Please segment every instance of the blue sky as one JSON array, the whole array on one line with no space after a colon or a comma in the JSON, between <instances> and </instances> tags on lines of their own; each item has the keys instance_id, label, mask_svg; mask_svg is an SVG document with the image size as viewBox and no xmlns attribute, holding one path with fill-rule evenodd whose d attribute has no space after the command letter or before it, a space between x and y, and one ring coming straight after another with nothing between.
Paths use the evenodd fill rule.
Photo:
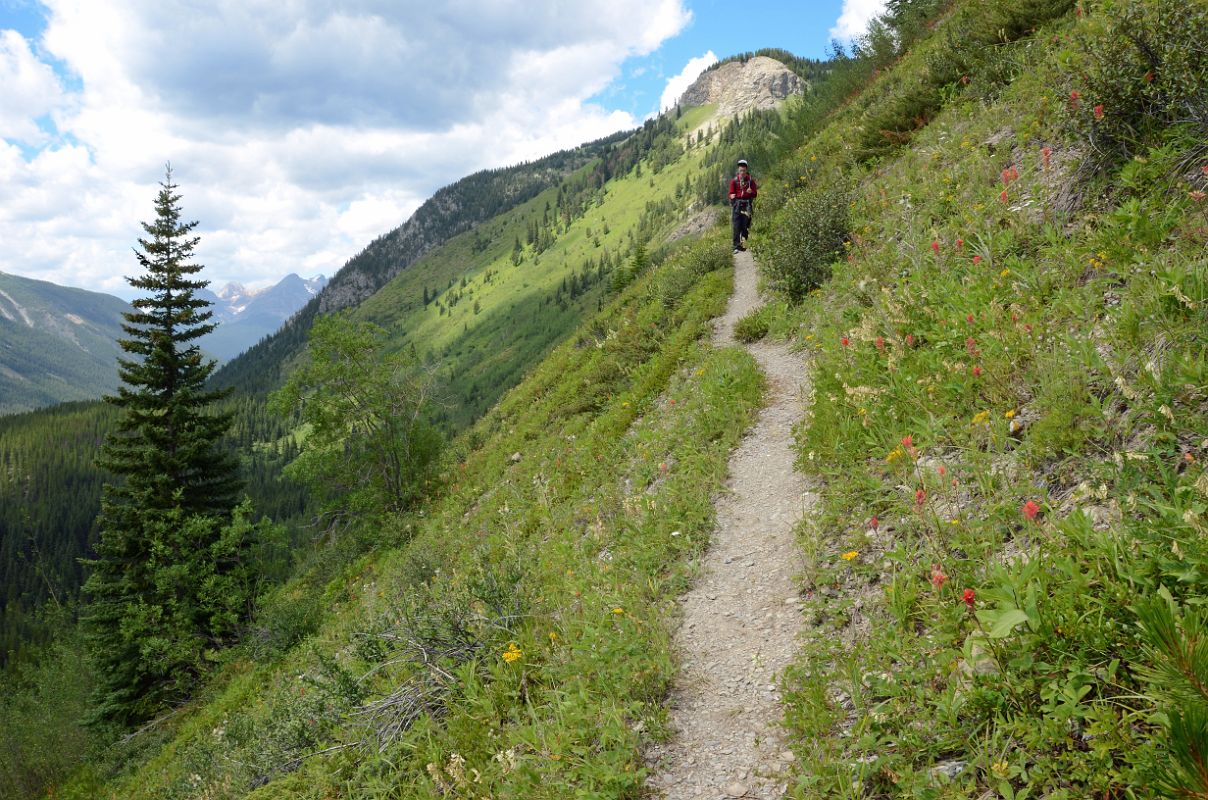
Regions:
<instances>
[{"instance_id":1,"label":"blue sky","mask_svg":"<svg viewBox=\"0 0 1208 800\"><path fill-rule=\"evenodd\" d=\"M833 37L851 39L882 6L882 0L735 3L715 0L397 0L295 0L287 4L265 0L0 0L0 187L0 271L130 296L122 276L135 268L130 252L167 160L183 189L185 214L200 220L201 254L210 281L264 285L290 272L330 275L369 241L401 223L435 189L477 169L513 164L638 124L712 59L770 46L821 59Z\"/></svg>"}]
</instances>

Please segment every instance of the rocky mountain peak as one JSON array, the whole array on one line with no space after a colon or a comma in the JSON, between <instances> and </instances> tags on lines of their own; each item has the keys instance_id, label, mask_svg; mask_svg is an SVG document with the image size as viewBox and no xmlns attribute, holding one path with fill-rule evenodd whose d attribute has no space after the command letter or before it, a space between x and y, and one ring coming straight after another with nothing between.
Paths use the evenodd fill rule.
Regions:
<instances>
[{"instance_id":1,"label":"rocky mountain peak","mask_svg":"<svg viewBox=\"0 0 1208 800\"><path fill-rule=\"evenodd\" d=\"M717 103L720 116L731 116L751 110L772 108L792 94L802 93L806 83L781 62L767 56L755 56L746 61L731 61L702 73L680 98L680 106L687 107Z\"/></svg>"}]
</instances>

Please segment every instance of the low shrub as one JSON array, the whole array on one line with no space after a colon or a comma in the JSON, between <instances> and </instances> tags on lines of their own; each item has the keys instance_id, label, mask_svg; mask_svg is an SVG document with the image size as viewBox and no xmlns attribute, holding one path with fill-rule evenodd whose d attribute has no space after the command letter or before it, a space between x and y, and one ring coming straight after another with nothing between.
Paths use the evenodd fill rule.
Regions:
<instances>
[{"instance_id":1,"label":"low shrub","mask_svg":"<svg viewBox=\"0 0 1208 800\"><path fill-rule=\"evenodd\" d=\"M791 197L770 223L770 231L765 240L756 244L756 252L773 289L783 294L794 302L798 302L829 277L832 263L842 254L849 235L850 221L849 217L850 189L846 182L836 178L822 178Z\"/></svg>"},{"instance_id":2,"label":"low shrub","mask_svg":"<svg viewBox=\"0 0 1208 800\"><path fill-rule=\"evenodd\" d=\"M769 315L767 306L763 306L747 314L736 323L734 329L735 338L744 343L751 343L763 339L769 332Z\"/></svg>"}]
</instances>

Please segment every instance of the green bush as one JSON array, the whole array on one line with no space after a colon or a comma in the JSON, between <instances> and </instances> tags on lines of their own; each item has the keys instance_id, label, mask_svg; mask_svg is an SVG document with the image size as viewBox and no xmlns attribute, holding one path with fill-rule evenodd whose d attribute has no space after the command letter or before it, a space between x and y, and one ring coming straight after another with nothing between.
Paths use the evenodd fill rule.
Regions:
<instances>
[{"instance_id":1,"label":"green bush","mask_svg":"<svg viewBox=\"0 0 1208 800\"><path fill-rule=\"evenodd\" d=\"M790 198L769 224L770 232L755 248L760 262L773 288L797 303L829 277L831 265L842 253L849 234L850 190L845 182L837 179L823 179Z\"/></svg>"},{"instance_id":2,"label":"green bush","mask_svg":"<svg viewBox=\"0 0 1208 800\"><path fill-rule=\"evenodd\" d=\"M1189 125L1201 141L1208 132L1208 60L1204 56L1204 42L1208 40L1208 9L1201 3L1187 3L1180 0L1153 0L1149 2L1120 2L1105 0L1082 18L1073 38L1074 47L1063 56L1068 79L1064 101L1076 131L1088 139L1102 156L1127 157L1141 150L1170 125Z\"/></svg>"},{"instance_id":3,"label":"green bush","mask_svg":"<svg viewBox=\"0 0 1208 800\"><path fill-rule=\"evenodd\" d=\"M766 305L747 314L736 323L734 329L734 337L743 343L751 343L763 339L769 332L769 320L770 314Z\"/></svg>"}]
</instances>

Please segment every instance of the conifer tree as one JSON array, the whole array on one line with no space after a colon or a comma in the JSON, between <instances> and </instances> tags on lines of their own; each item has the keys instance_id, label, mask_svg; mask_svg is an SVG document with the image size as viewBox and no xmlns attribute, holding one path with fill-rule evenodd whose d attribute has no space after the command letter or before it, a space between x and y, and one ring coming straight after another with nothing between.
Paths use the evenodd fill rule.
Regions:
<instances>
[{"instance_id":1,"label":"conifer tree","mask_svg":"<svg viewBox=\"0 0 1208 800\"><path fill-rule=\"evenodd\" d=\"M166 704L185 698L207 652L231 637L246 602L249 573L245 556L251 531L242 519L230 524L238 482L235 462L219 446L230 425L230 415L206 410L225 393L204 388L216 362L204 358L196 340L214 329L207 301L194 295L209 282L193 278L203 267L190 262L199 238L191 234L197 223L183 221L170 165L155 202L155 220L142 225L146 233L135 252L144 274L126 280L142 294L125 315L119 373L122 383L116 395L105 399L122 411L116 432L108 438L97 463L121 480L105 485L99 522L101 537L84 590L89 601L83 617L99 678L93 718L127 724L148 718Z\"/></svg>"}]
</instances>

